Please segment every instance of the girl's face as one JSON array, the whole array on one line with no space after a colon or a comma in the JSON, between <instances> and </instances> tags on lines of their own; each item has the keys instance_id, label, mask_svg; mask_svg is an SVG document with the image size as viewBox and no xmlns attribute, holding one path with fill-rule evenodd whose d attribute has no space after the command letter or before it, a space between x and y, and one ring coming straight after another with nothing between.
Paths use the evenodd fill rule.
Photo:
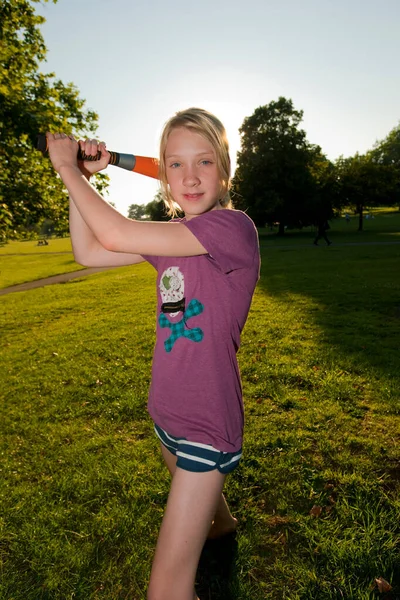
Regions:
<instances>
[{"instance_id":1,"label":"girl's face","mask_svg":"<svg viewBox=\"0 0 400 600\"><path fill-rule=\"evenodd\" d=\"M179 205L185 214L187 220L211 210L216 210L222 208L219 201L222 194L220 176L217 166L215 151L211 143L199 134L184 127L173 129L168 138L165 153L166 174L171 193L174 199Z\"/></svg>"}]
</instances>

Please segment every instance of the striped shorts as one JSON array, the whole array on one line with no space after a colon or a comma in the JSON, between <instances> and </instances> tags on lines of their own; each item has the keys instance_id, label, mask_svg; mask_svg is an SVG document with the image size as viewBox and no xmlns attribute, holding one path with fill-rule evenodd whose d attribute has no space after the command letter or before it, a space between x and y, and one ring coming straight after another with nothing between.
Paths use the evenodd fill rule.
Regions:
<instances>
[{"instance_id":1,"label":"striped shorts","mask_svg":"<svg viewBox=\"0 0 400 600\"><path fill-rule=\"evenodd\" d=\"M156 424L154 424L155 431L162 444L172 453L177 456L177 466L185 470L193 472L206 472L216 469L223 474L227 474L233 471L238 464L242 455L242 450L237 451L232 453L222 452L209 445L189 441L185 438L177 438L167 433Z\"/></svg>"}]
</instances>

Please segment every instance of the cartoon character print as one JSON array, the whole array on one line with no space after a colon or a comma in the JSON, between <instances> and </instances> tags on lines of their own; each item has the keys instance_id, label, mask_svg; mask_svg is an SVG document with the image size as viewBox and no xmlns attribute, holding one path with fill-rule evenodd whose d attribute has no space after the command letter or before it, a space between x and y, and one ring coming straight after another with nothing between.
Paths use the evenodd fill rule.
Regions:
<instances>
[{"instance_id":1,"label":"cartoon character print","mask_svg":"<svg viewBox=\"0 0 400 600\"><path fill-rule=\"evenodd\" d=\"M163 304L162 309L163 312L168 312L171 317L177 316L182 309L184 310L184 291L185 287L184 280L184 276L179 267L171 266L164 271L160 279L159 287ZM171 310L176 307L176 312L170 312L167 305L169 305Z\"/></svg>"},{"instance_id":2,"label":"cartoon character print","mask_svg":"<svg viewBox=\"0 0 400 600\"><path fill-rule=\"evenodd\" d=\"M165 340L164 345L166 352L171 352L176 341L181 338L185 338L195 342L200 342L204 335L202 330L198 327L191 329L187 324L189 319L202 313L204 309L203 304L196 299L192 299L186 308L184 276L179 267L170 266L161 274L159 286L162 301L161 312L159 319L159 323L162 328L169 328L172 334ZM167 318L166 314L173 318L183 313L179 321L172 322Z\"/></svg>"}]
</instances>

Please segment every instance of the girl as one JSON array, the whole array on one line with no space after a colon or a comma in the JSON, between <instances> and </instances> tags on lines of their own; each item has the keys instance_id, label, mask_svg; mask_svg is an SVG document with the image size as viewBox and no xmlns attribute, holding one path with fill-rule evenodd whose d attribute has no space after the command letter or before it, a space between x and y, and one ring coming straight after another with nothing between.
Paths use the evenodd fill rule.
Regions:
<instances>
[{"instance_id":1,"label":"girl","mask_svg":"<svg viewBox=\"0 0 400 600\"><path fill-rule=\"evenodd\" d=\"M230 178L229 150L224 127L216 117L202 109L192 108L178 113L167 122L161 137L159 175L166 205L172 217L179 207L185 217L167 222L140 222L125 218L100 197L88 182L90 174L107 167L109 155L104 145L93 140L79 143L86 155L96 155L101 148L101 160L77 164L78 142L64 134L47 134L51 160L69 192L71 237L75 259L85 266L119 266L148 261L157 269L158 300L157 339L154 353L148 409L155 425L155 431L161 443L161 452L172 477L171 488L158 539L147 595L149 600L198 600L194 587L197 565L206 537L217 537L236 530L237 521L231 514L222 492L226 475L238 465L241 456L243 421L241 386L236 354L259 274L259 252L257 232L253 223L243 212L232 209L229 196Z\"/></svg>"}]
</instances>

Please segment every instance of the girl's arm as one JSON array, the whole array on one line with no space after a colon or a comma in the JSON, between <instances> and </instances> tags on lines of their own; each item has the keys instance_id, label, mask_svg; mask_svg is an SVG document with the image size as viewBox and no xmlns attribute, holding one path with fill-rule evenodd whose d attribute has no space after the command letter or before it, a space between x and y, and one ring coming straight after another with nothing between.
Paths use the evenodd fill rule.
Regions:
<instances>
[{"instance_id":1,"label":"girl's arm","mask_svg":"<svg viewBox=\"0 0 400 600\"><path fill-rule=\"evenodd\" d=\"M70 195L69 200L69 226L74 257L77 262L85 266L91 267L104 266L122 266L134 264L144 261L142 256L134 254L127 254L108 251L101 245L91 230L84 221L78 210L72 197ZM89 181L92 174L106 168L109 160L109 156L103 143L100 145L103 155L100 161L87 161L78 163L80 171L86 178ZM97 142L94 148L90 142L80 141L81 150L91 155L92 151L97 153Z\"/></svg>"},{"instance_id":2,"label":"girl's arm","mask_svg":"<svg viewBox=\"0 0 400 600\"><path fill-rule=\"evenodd\" d=\"M90 184L79 169L77 162L77 142L61 134L47 134L50 157L54 167L61 177L74 203L85 223L98 241L107 251L137 255L146 254L160 256L192 256L208 253L205 249L191 232L182 223L154 222L139 222L124 217L103 199ZM101 160L105 159L107 152L102 148L103 156Z\"/></svg>"},{"instance_id":3,"label":"girl's arm","mask_svg":"<svg viewBox=\"0 0 400 600\"><path fill-rule=\"evenodd\" d=\"M124 266L138 263L144 261L143 257L137 254L113 252L105 249L99 242L91 230L87 225L81 216L72 198L70 196L69 222L73 252L76 262L88 267Z\"/></svg>"}]
</instances>

